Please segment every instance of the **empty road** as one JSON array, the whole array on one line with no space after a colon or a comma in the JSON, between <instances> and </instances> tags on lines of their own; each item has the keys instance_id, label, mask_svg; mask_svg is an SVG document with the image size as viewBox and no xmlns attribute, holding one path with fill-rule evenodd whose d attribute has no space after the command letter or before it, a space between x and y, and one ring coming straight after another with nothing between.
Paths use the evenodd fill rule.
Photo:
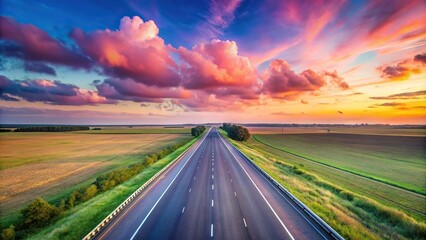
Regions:
<instances>
[{"instance_id":1,"label":"empty road","mask_svg":"<svg viewBox=\"0 0 426 240\"><path fill-rule=\"evenodd\" d=\"M192 146L186 155L160 177L97 235L95 239L186 239L327 239L331 238L308 216L285 196L251 165L247 161L227 140L220 136L216 128L212 128L205 136Z\"/></svg>"}]
</instances>

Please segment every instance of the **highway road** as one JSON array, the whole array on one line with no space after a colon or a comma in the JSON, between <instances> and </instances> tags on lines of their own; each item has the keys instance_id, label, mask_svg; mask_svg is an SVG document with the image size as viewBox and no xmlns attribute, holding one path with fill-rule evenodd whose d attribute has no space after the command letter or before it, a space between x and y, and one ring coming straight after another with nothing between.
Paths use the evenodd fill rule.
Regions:
<instances>
[{"instance_id":1,"label":"highway road","mask_svg":"<svg viewBox=\"0 0 426 240\"><path fill-rule=\"evenodd\" d=\"M212 128L173 166L154 182L131 204L103 229L96 235L96 239L199 239L332 239L329 235L307 215L273 185L250 164L227 140L220 136L217 128Z\"/></svg>"}]
</instances>

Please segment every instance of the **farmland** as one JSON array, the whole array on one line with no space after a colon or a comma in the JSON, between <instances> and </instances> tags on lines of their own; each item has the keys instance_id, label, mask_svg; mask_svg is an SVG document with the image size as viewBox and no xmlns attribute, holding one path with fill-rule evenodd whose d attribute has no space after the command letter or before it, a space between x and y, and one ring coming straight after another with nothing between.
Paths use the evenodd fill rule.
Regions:
<instances>
[{"instance_id":1,"label":"farmland","mask_svg":"<svg viewBox=\"0 0 426 240\"><path fill-rule=\"evenodd\" d=\"M0 133L0 161L1 165L0 176L0 208L2 223L14 217L19 209L37 197L42 197L53 201L92 181L101 174L121 166L126 166L138 162L147 154L152 153L174 144L187 141L192 138L189 133L189 129L153 128L117 129L108 129L63 133ZM136 133L130 134L133 129ZM119 131L124 130L124 134Z\"/></svg>"},{"instance_id":2,"label":"farmland","mask_svg":"<svg viewBox=\"0 0 426 240\"><path fill-rule=\"evenodd\" d=\"M419 191L425 191L425 154L423 137L413 137L389 136L358 134L335 134L307 133L310 129L304 129L305 134L275 134L282 129L276 129L274 134L255 134L253 138L244 143L232 142L255 161L258 165L264 169L336 229L345 237L350 239L405 238L416 238L426 232L425 217L426 196L420 193L374 179L373 177L395 181L403 186L417 187ZM352 172L341 169L348 169Z\"/></svg>"}]
</instances>

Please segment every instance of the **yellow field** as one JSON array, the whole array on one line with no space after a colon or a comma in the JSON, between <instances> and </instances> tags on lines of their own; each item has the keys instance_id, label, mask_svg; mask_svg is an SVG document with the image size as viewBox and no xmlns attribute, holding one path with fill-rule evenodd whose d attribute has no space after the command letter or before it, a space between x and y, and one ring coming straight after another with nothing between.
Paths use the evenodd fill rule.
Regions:
<instances>
[{"instance_id":1,"label":"yellow field","mask_svg":"<svg viewBox=\"0 0 426 240\"><path fill-rule=\"evenodd\" d=\"M129 165L143 159L145 154L154 152L167 146L192 138L189 134L163 134L92 134L70 133L0 133L0 211L2 215L15 211L37 197L49 197L61 193L67 189L95 178L100 174L116 167Z\"/></svg>"}]
</instances>

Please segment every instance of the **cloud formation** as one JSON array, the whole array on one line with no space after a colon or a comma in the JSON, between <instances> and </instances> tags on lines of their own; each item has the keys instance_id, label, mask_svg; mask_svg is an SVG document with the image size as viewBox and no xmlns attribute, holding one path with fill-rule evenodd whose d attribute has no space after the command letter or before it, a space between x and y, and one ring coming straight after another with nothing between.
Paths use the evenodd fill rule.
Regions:
<instances>
[{"instance_id":1,"label":"cloud formation","mask_svg":"<svg viewBox=\"0 0 426 240\"><path fill-rule=\"evenodd\" d=\"M0 75L0 99L8 101L19 101L20 98L32 102L42 102L57 105L93 105L109 103L113 103L114 102L103 97L98 95L97 92L83 89L71 84L67 84L56 81L52 81L43 79L15 81L11 80L4 76Z\"/></svg>"},{"instance_id":2,"label":"cloud formation","mask_svg":"<svg viewBox=\"0 0 426 240\"><path fill-rule=\"evenodd\" d=\"M98 91L98 94L108 99L119 100L131 101L138 102L162 102L164 98L188 98L191 96L190 92L179 87L166 88L162 87L145 85L130 79L109 78L102 82L98 81L94 81L93 85L94 84Z\"/></svg>"},{"instance_id":3,"label":"cloud formation","mask_svg":"<svg viewBox=\"0 0 426 240\"><path fill-rule=\"evenodd\" d=\"M391 80L405 80L409 79L412 74L419 74L423 72L426 68L426 55L424 54L418 54L412 59L407 59L399 62L395 65L387 65L389 66L384 65L377 68L381 73L381 77L384 78Z\"/></svg>"},{"instance_id":4,"label":"cloud formation","mask_svg":"<svg viewBox=\"0 0 426 240\"><path fill-rule=\"evenodd\" d=\"M243 56L238 55L238 48L236 42L232 41L223 41L215 39L209 43L205 43L194 46L191 50L181 47L176 51L183 62L181 65L181 72L183 79L183 86L189 89L211 89L223 87L250 87L256 82L256 74L254 68L252 67L248 58Z\"/></svg>"},{"instance_id":5,"label":"cloud formation","mask_svg":"<svg viewBox=\"0 0 426 240\"><path fill-rule=\"evenodd\" d=\"M5 41L0 41L0 46L2 53L6 56L14 57L22 59L26 61L40 61L69 66L75 68L89 68L91 65L90 61L84 56L73 50L66 47L57 40L53 38L46 32L31 24L20 24L13 19L9 17L0 16L0 26L1 30L0 39Z\"/></svg>"},{"instance_id":6,"label":"cloud formation","mask_svg":"<svg viewBox=\"0 0 426 240\"><path fill-rule=\"evenodd\" d=\"M115 31L107 29L90 32L86 33L79 29L74 29L70 35L77 43L84 53L88 55L91 59L101 66L105 74L117 78L131 78L136 81L150 86L169 87L174 87L178 86L181 80L180 76L177 72L177 65L174 61L169 52L170 46L166 46L163 39L158 36L159 30L155 23L151 21L144 22L140 17L136 16L132 18L124 17L121 20L119 29Z\"/></svg>"},{"instance_id":7,"label":"cloud formation","mask_svg":"<svg viewBox=\"0 0 426 240\"><path fill-rule=\"evenodd\" d=\"M266 93L270 93L273 97L287 99L292 99L297 96L305 92L311 92L319 89L327 84L324 77L310 69L305 70L298 74L293 71L287 61L281 59L273 60L264 74L264 90Z\"/></svg>"},{"instance_id":8,"label":"cloud formation","mask_svg":"<svg viewBox=\"0 0 426 240\"><path fill-rule=\"evenodd\" d=\"M48 65L44 63L40 62L34 62L26 61L24 64L24 70L27 71L32 72L41 73L49 75L56 76L56 70Z\"/></svg>"},{"instance_id":9,"label":"cloud formation","mask_svg":"<svg viewBox=\"0 0 426 240\"><path fill-rule=\"evenodd\" d=\"M370 97L370 99L379 100L399 100L418 99L425 99L426 97L426 91L417 91L415 92L408 92L396 94L391 95L382 97Z\"/></svg>"}]
</instances>

